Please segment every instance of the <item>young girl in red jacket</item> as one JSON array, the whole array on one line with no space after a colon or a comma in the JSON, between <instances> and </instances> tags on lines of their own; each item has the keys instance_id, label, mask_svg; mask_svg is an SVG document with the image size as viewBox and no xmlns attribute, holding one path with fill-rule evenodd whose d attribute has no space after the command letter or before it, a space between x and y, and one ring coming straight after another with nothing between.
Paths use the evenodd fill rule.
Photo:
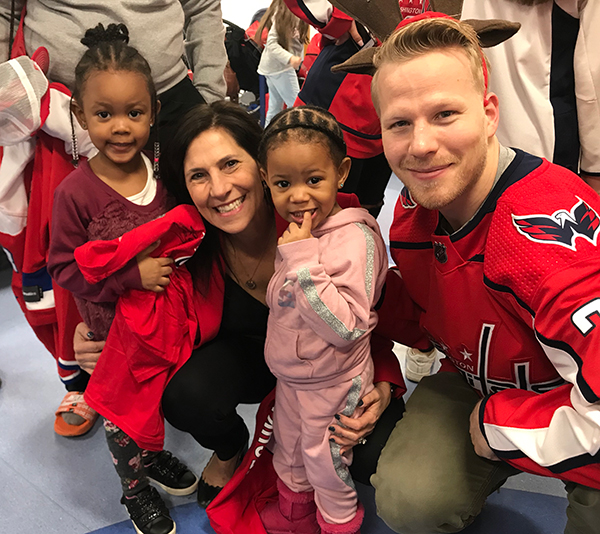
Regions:
<instances>
[{"instance_id":1,"label":"young girl in red jacket","mask_svg":"<svg viewBox=\"0 0 600 534\"><path fill-rule=\"evenodd\" d=\"M74 249L91 240L110 240L165 213L167 205L167 194L158 176L159 145L155 142L154 163L142 152L160 107L149 65L136 49L128 45L128 29L123 25L110 24L106 30L100 23L96 28L88 30L81 42L89 48L77 65L72 110L79 123L88 133L98 153L87 161L79 161L79 165L55 190L48 271L57 284L74 293L82 317L93 331L95 340L106 340L115 311L115 301L128 289L143 289L161 293L169 282L172 260L168 258L153 258L148 255L155 246L150 247L113 275L95 284L86 283L74 259ZM137 532L144 534L174 534L175 527L164 502L149 481L155 482L171 495L187 495L196 490L198 478L166 450L154 452L140 449L136 443L116 425L105 419L104 425L109 449L123 489L122 502L126 507Z\"/></svg>"}]
</instances>

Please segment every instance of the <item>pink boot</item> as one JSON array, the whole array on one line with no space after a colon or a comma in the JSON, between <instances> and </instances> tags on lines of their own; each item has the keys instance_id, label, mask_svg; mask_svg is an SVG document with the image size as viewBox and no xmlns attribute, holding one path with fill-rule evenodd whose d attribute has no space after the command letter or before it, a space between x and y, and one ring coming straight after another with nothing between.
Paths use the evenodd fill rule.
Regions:
<instances>
[{"instance_id":1,"label":"pink boot","mask_svg":"<svg viewBox=\"0 0 600 534\"><path fill-rule=\"evenodd\" d=\"M357 512L353 519L343 524L334 524L326 522L319 510L317 513L318 524L320 525L322 534L360 534L360 527L364 518L364 506L358 501Z\"/></svg>"},{"instance_id":2,"label":"pink boot","mask_svg":"<svg viewBox=\"0 0 600 534\"><path fill-rule=\"evenodd\" d=\"M316 505L314 499L314 491L297 493L290 490L278 477L277 484L279 495L279 500L268 504L259 515L268 534L320 534L320 530L316 514Z\"/></svg>"}]
</instances>

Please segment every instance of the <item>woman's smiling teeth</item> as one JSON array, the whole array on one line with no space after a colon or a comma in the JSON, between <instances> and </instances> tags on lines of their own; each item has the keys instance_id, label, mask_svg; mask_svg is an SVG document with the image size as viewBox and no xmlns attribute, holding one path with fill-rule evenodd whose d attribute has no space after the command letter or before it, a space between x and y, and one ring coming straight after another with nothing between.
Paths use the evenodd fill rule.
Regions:
<instances>
[{"instance_id":1,"label":"woman's smiling teeth","mask_svg":"<svg viewBox=\"0 0 600 534\"><path fill-rule=\"evenodd\" d=\"M215 207L214 209L220 213L227 213L232 211L239 207L243 202L245 198L245 195L241 197L228 204L223 205Z\"/></svg>"}]
</instances>

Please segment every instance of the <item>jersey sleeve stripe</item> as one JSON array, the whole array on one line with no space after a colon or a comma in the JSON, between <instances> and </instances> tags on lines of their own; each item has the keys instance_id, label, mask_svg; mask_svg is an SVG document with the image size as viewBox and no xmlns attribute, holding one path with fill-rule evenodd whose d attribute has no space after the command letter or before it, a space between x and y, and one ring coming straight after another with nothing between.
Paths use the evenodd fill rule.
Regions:
<instances>
[{"instance_id":1,"label":"jersey sleeve stripe","mask_svg":"<svg viewBox=\"0 0 600 534\"><path fill-rule=\"evenodd\" d=\"M326 26L326 22L318 19L311 11L304 1L298 0L297 4L300 9L304 14L310 23L317 28L322 28ZM326 19L326 13L319 13L318 15Z\"/></svg>"},{"instance_id":2,"label":"jersey sleeve stripe","mask_svg":"<svg viewBox=\"0 0 600 534\"><path fill-rule=\"evenodd\" d=\"M547 338L534 329L536 337L542 346L546 354L563 378L568 381L576 385L585 400L591 404L598 402L600 398L593 390L583 377L582 370L583 363L581 358L573 348L565 342Z\"/></svg>"},{"instance_id":3,"label":"jersey sleeve stripe","mask_svg":"<svg viewBox=\"0 0 600 534\"><path fill-rule=\"evenodd\" d=\"M596 444L594 455L585 450L593 445L586 436L581 437L581 432L576 432L571 425L573 416L579 417L571 407L562 407L555 415L558 419L551 427L543 428L511 428L484 423L484 434L491 448L499 458L516 459L526 456L537 464L550 470L555 473L561 473L571 469L600 461L600 453ZM548 441L552 441L552 448L545 445Z\"/></svg>"}]
</instances>

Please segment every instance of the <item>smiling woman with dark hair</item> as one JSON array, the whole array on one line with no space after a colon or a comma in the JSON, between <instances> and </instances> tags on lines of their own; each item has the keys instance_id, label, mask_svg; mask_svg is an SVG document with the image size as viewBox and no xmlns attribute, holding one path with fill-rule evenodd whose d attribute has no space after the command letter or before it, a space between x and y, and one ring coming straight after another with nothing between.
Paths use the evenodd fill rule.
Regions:
<instances>
[{"instance_id":1,"label":"smiling woman with dark hair","mask_svg":"<svg viewBox=\"0 0 600 534\"><path fill-rule=\"evenodd\" d=\"M248 429L236 409L240 403L259 403L274 388L275 380L263 359L268 312L265 302L267 285L273 273L277 239L289 224L277 216L261 182L257 160L262 129L238 106L224 101L191 109L178 128L167 151L162 172L167 188L178 202L195 205L205 221L207 232L204 241L188 264L198 296L215 319L213 325L204 325L205 338L198 340L198 346L167 386L162 402L165 417L174 427L189 433L204 447L215 452L202 473L198 491L198 503L206 507L232 476L247 446ZM358 480L367 483L375 468L383 444L404 410L402 398L404 386L397 360L386 344L385 350L373 351L375 366L375 388L363 398L364 414L356 420L342 416L331 438L346 450L360 442L374 431L378 439L367 440L366 445L356 448L352 474ZM76 335L75 349L80 365L92 370L102 346L87 339L88 328L80 324ZM338 201L342 206L357 205L355 197L341 194ZM392 384L399 386L392 392Z\"/></svg>"}]
</instances>

